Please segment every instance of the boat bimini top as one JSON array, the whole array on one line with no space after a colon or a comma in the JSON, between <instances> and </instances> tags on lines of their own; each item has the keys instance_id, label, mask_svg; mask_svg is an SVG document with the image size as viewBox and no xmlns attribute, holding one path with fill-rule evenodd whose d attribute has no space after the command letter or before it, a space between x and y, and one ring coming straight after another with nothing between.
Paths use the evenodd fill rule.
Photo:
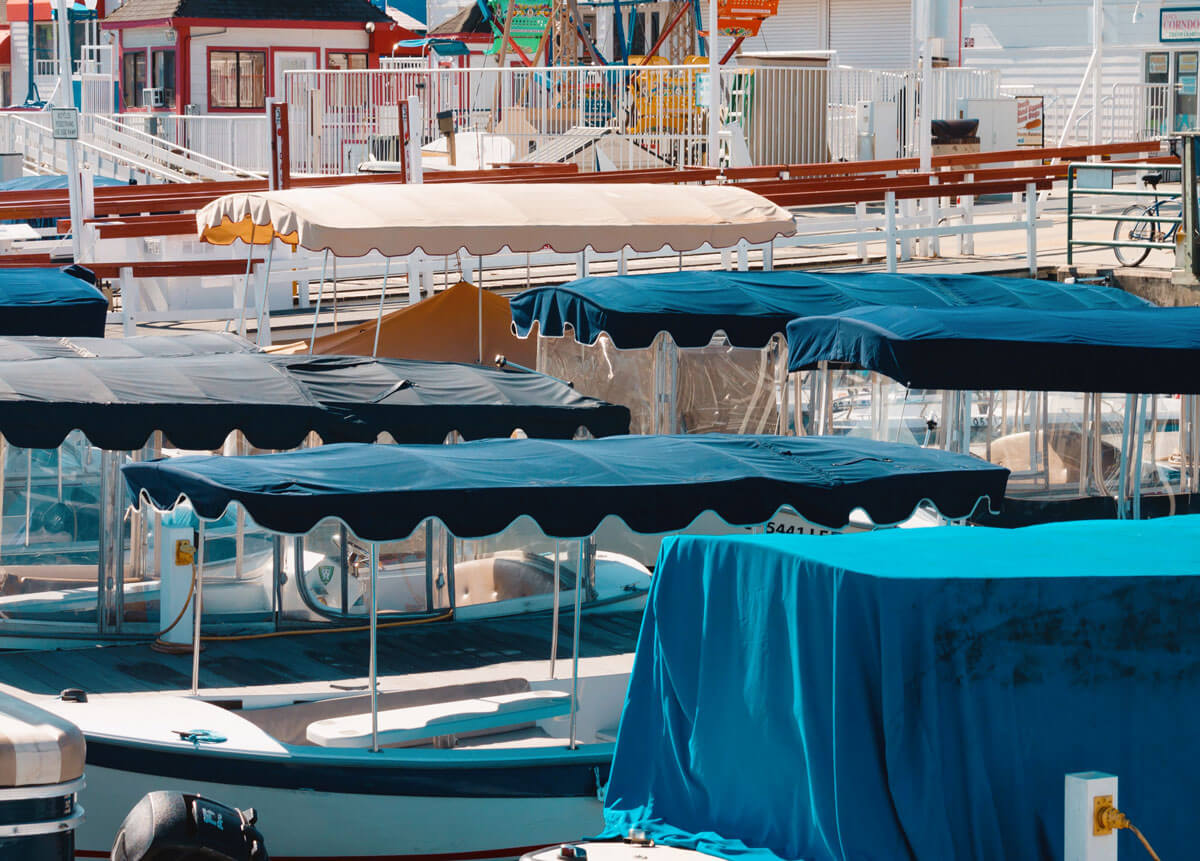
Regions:
<instances>
[{"instance_id":1,"label":"boat bimini top","mask_svg":"<svg viewBox=\"0 0 1200 861\"><path fill-rule=\"evenodd\" d=\"M275 449L295 447L313 430L326 442L371 442L385 432L398 442L441 443L454 430L467 438L506 436L517 428L532 436L571 437L582 427L596 437L629 431L629 410L585 396L559 380L532 372L464 364L350 356L275 355L262 352L230 334L189 334L178 336L141 336L119 339L0 338L0 438L21 448L56 448L71 430L82 430L92 444L109 451L136 451L154 431L161 431L174 446L187 449L218 449L231 431L240 430L255 447Z\"/></svg>"},{"instance_id":2,"label":"boat bimini top","mask_svg":"<svg viewBox=\"0 0 1200 861\"><path fill-rule=\"evenodd\" d=\"M909 275L882 273L828 273L797 271L681 271L677 272L581 278L560 286L530 288L510 301L517 335L563 336L568 325L579 343L592 344L605 333L619 349L649 347L660 333L668 333L679 348L707 346L717 332L723 332L733 347L763 348L796 317L834 313L869 305L891 305L926 308L985 306L1047 310L1112 309L1150 307L1146 301L1119 289L980 275Z\"/></svg>"},{"instance_id":3,"label":"boat bimini top","mask_svg":"<svg viewBox=\"0 0 1200 861\"><path fill-rule=\"evenodd\" d=\"M750 191L732 186L711 186L574 182L570 183L489 183L399 184L370 183L224 195L197 212L197 229L200 240L225 246L235 241L266 245L273 239L314 251L328 251L339 257L358 257L376 250L386 257L402 257L419 250L431 255L490 255L508 247L513 253L538 252L548 248L561 253L616 252L628 246L636 251L656 251L666 246L682 253L708 245L717 248L732 246L743 240L755 244L795 233L794 219L787 210Z\"/></svg>"},{"instance_id":4,"label":"boat bimini top","mask_svg":"<svg viewBox=\"0 0 1200 861\"><path fill-rule=\"evenodd\" d=\"M846 526L854 509L862 508L877 525L905 521L921 503L930 503L949 519L967 518L982 500L999 505L1009 471L971 457L870 439L714 435L626 436L592 440L483 440L450 446L374 446L349 444L249 457L189 456L123 466L130 493L166 510L185 497L202 519L217 519L236 502L262 527L278 533L303 534L328 517L340 520L362 539L373 542L403 539L428 517L438 518L459 539L496 535L521 515L530 516L550 538L576 538L591 535L606 516L616 515L636 532L657 533L683 529L702 513L711 510L733 525L759 525L787 505L808 521L833 530Z\"/></svg>"},{"instance_id":5,"label":"boat bimini top","mask_svg":"<svg viewBox=\"0 0 1200 861\"><path fill-rule=\"evenodd\" d=\"M822 362L881 373L911 388L966 390L1034 390L1041 391L1200 394L1200 308L1136 308L1077 311L984 307L943 309L890 306L858 308L824 316L806 316L793 321L787 328L790 371L812 369Z\"/></svg>"},{"instance_id":6,"label":"boat bimini top","mask_svg":"<svg viewBox=\"0 0 1200 861\"><path fill-rule=\"evenodd\" d=\"M89 271L77 266L62 268L17 268L0 270L0 336L11 335L74 337L104 337L108 300L94 285L96 280Z\"/></svg>"},{"instance_id":7,"label":"boat bimini top","mask_svg":"<svg viewBox=\"0 0 1200 861\"><path fill-rule=\"evenodd\" d=\"M165 510L186 497L200 518L197 546L204 547L204 526L236 502L261 526L277 532L301 534L329 517L338 519L370 544L370 634L371 750L379 750L379 718L376 689L379 562L379 542L406 537L426 518L439 518L456 537L470 538L496 534L520 516L530 516L549 538L580 538L580 558L587 556L587 539L606 516L617 515L635 531L660 532L682 528L710 509L734 524L761 524L787 504L811 522L834 527L845 526L854 508L864 508L877 523L904 520L923 502L931 502L949 518L966 518L982 500L1001 500L1009 471L965 456L865 440L701 435L680 437L625 436L594 440L484 440L448 446L380 446L344 444L286 453L236 457L193 456L123 466L130 494ZM580 614L583 564L576 566L572 715L577 701ZM193 692L199 690L199 613L194 613ZM553 628L558 628L558 581L555 576ZM570 747L575 747L576 726L572 716Z\"/></svg>"}]
</instances>

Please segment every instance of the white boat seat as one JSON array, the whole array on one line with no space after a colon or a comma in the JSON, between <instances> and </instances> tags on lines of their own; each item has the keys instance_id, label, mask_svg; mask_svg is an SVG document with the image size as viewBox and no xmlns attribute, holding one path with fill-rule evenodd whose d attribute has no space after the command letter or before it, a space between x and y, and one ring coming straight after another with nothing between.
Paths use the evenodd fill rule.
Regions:
<instances>
[{"instance_id":1,"label":"white boat seat","mask_svg":"<svg viewBox=\"0 0 1200 861\"><path fill-rule=\"evenodd\" d=\"M570 712L570 694L557 691L529 691L426 705L383 710L378 713L378 736L380 746L510 726L566 715ZM369 712L315 721L307 725L306 736L311 743L322 747L365 748L372 744L371 717Z\"/></svg>"}]
</instances>

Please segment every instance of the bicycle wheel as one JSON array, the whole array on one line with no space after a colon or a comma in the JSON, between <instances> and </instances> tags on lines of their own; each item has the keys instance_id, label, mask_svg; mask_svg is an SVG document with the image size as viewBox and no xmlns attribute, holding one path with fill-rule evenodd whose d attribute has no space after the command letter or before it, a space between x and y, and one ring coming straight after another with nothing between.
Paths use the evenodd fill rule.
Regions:
<instances>
[{"instance_id":1,"label":"bicycle wheel","mask_svg":"<svg viewBox=\"0 0 1200 861\"><path fill-rule=\"evenodd\" d=\"M1136 217L1116 222L1113 234L1113 241L1152 241L1154 234L1154 222L1136 220ZM1150 248L1123 247L1115 246L1113 250L1119 262L1126 267L1136 267L1149 256ZM1153 208L1140 204L1134 204L1122 211L1121 216L1142 216L1150 214Z\"/></svg>"}]
</instances>

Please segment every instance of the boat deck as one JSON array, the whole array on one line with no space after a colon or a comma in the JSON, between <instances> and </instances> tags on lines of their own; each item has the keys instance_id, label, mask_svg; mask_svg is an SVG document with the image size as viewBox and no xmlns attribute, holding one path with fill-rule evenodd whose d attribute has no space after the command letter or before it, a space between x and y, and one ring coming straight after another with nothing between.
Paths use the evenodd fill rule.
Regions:
<instances>
[{"instance_id":1,"label":"boat deck","mask_svg":"<svg viewBox=\"0 0 1200 861\"><path fill-rule=\"evenodd\" d=\"M551 620L547 613L532 616L462 622L447 622L378 630L379 676L464 670L500 663L549 659L551 644ZM200 660L200 686L206 689L269 685L289 685L363 678L368 667L368 632L311 632L246 640L205 642ZM0 681L31 693L53 695L69 687L95 693L179 690L191 687L191 654L166 655L142 644L68 650L0 653ZM642 615L640 610L585 615L579 641L581 657L600 657L634 652ZM572 619L566 615L560 621L558 656L571 659Z\"/></svg>"}]
</instances>

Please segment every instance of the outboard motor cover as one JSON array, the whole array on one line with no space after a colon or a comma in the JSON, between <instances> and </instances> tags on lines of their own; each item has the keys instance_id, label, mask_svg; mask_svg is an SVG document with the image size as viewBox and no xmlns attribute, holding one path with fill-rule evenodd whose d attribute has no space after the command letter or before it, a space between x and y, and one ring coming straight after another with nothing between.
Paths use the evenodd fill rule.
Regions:
<instances>
[{"instance_id":1,"label":"outboard motor cover","mask_svg":"<svg viewBox=\"0 0 1200 861\"><path fill-rule=\"evenodd\" d=\"M110 856L113 861L244 861L269 861L262 836L255 826L257 815L252 808L244 812L197 795L168 791L155 791L144 796L127 815L115 840Z\"/></svg>"}]
</instances>

